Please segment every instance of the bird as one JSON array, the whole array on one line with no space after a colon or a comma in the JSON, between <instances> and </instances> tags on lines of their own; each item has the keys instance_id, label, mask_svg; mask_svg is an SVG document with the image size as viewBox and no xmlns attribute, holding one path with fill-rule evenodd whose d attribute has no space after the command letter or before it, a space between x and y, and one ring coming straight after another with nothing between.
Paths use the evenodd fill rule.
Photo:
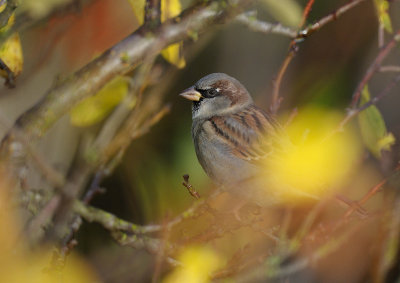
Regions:
<instances>
[{"instance_id":1,"label":"bird","mask_svg":"<svg viewBox=\"0 0 400 283\"><path fill-rule=\"evenodd\" d=\"M211 180L223 190L263 207L273 206L282 203L285 198L285 193L294 189L281 186L272 173L268 173L266 160L279 158L280 154L292 145L283 128L274 116L255 105L251 96L244 86L236 79L224 73L212 73L202 78L189 88L181 92L179 96L192 101L192 125L191 132L197 158L202 167ZM305 193L299 192L300 196Z\"/></svg>"}]
</instances>

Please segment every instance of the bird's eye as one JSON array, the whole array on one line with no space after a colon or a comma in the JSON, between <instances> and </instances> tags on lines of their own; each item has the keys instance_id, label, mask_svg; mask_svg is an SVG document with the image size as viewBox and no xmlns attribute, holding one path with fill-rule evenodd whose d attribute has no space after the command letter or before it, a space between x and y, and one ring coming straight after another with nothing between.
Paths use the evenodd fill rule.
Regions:
<instances>
[{"instance_id":1,"label":"bird's eye","mask_svg":"<svg viewBox=\"0 0 400 283\"><path fill-rule=\"evenodd\" d=\"M219 93L220 92L216 89L212 88L205 90L202 95L206 98L212 98L218 95Z\"/></svg>"}]
</instances>

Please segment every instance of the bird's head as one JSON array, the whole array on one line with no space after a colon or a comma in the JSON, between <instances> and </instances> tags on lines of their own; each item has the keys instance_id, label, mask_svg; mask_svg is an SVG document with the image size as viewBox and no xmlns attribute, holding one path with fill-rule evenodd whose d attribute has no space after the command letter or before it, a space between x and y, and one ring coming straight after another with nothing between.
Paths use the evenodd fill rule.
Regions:
<instances>
[{"instance_id":1,"label":"bird's head","mask_svg":"<svg viewBox=\"0 0 400 283\"><path fill-rule=\"evenodd\" d=\"M183 91L180 95L189 100L193 101L192 114L192 118L195 119L199 118L204 119L216 115L221 115L230 113L247 106L252 103L252 99L248 92L245 88L238 80L223 73L212 73L202 78L191 87Z\"/></svg>"}]
</instances>

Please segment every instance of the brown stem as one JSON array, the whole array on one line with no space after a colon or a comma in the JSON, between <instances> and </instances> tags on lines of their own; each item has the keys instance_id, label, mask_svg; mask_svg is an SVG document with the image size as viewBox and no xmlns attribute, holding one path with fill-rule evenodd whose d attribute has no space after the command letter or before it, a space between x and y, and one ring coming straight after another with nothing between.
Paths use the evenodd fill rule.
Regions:
<instances>
[{"instance_id":1,"label":"brown stem","mask_svg":"<svg viewBox=\"0 0 400 283\"><path fill-rule=\"evenodd\" d=\"M289 53L282 64L277 76L277 77L274 82L274 87L272 96L272 100L270 108L271 113L276 114L280 106L282 99L279 95L280 87L283 77L290 63L294 57L297 50L297 45L296 45L293 40L292 42Z\"/></svg>"},{"instance_id":2,"label":"brown stem","mask_svg":"<svg viewBox=\"0 0 400 283\"><path fill-rule=\"evenodd\" d=\"M400 29L399 29L394 36L391 41L382 48L373 62L367 70L363 78L357 87L353 95L351 105L352 110L356 107L360 97L362 90L364 87L370 80L374 74L378 71L381 66L382 61L383 61L396 45L396 44L399 40L398 38L400 35Z\"/></svg>"},{"instance_id":3,"label":"brown stem","mask_svg":"<svg viewBox=\"0 0 400 283\"><path fill-rule=\"evenodd\" d=\"M161 6L161 1L159 0L146 0L145 5L145 9L144 20L145 24L149 26L149 28L154 28L161 24L161 20L160 16Z\"/></svg>"},{"instance_id":4,"label":"brown stem","mask_svg":"<svg viewBox=\"0 0 400 283\"><path fill-rule=\"evenodd\" d=\"M351 1L339 8L335 11L328 15L322 18L313 24L302 30L298 33L298 39L304 38L307 37L325 25L335 20L342 15L352 8L363 2L367 0L353 0Z\"/></svg>"}]
</instances>

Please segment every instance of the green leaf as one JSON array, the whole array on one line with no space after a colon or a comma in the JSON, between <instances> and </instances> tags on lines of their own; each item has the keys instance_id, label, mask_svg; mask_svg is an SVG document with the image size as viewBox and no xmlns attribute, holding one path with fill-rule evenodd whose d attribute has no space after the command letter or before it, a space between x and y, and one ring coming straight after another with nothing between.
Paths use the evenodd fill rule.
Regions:
<instances>
[{"instance_id":1,"label":"green leaf","mask_svg":"<svg viewBox=\"0 0 400 283\"><path fill-rule=\"evenodd\" d=\"M386 126L383 118L379 110L375 105L371 105L366 109L361 112L358 116L358 120L363 140L363 141L366 146L375 157L380 158L382 150L390 150L390 146L394 144L395 140L394 136L390 133L387 132ZM361 97L360 106L361 106L370 101L370 95L367 84L363 89Z\"/></svg>"},{"instance_id":2,"label":"green leaf","mask_svg":"<svg viewBox=\"0 0 400 283\"><path fill-rule=\"evenodd\" d=\"M375 7L377 12L380 25L384 27L384 28L387 32L392 33L393 31L390 17L388 12L389 6L389 2L386 0L375 0L374 3L375 3Z\"/></svg>"},{"instance_id":3,"label":"green leaf","mask_svg":"<svg viewBox=\"0 0 400 283\"><path fill-rule=\"evenodd\" d=\"M73 125L80 127L85 127L90 126L101 121L113 110L115 106L119 104L126 95L128 91L129 87L129 83L130 79L128 77L118 76L111 81L107 84L97 93L93 96L85 99L79 104L73 108L70 112L70 120Z\"/></svg>"},{"instance_id":4,"label":"green leaf","mask_svg":"<svg viewBox=\"0 0 400 283\"><path fill-rule=\"evenodd\" d=\"M267 12L278 21L285 25L293 27L297 27L300 25L302 18L302 9L300 5L296 1L292 0L264 0L260 2L262 2L266 8Z\"/></svg>"}]
</instances>

